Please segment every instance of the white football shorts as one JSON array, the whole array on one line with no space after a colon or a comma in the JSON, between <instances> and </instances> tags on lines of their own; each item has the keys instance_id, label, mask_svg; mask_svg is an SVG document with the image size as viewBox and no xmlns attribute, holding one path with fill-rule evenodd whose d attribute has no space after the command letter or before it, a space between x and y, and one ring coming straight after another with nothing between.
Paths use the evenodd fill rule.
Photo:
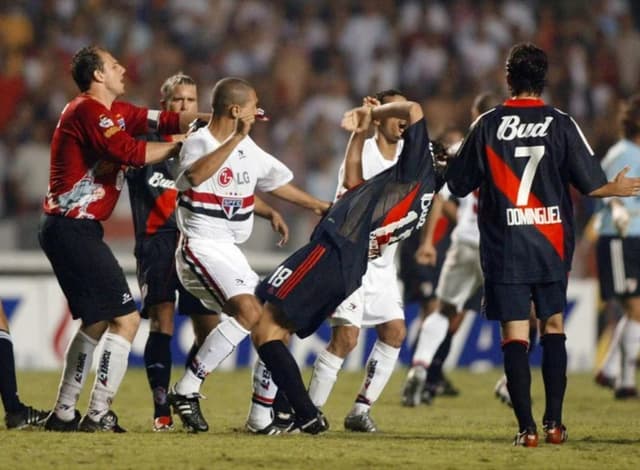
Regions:
<instances>
[{"instance_id":1,"label":"white football shorts","mask_svg":"<svg viewBox=\"0 0 640 470\"><path fill-rule=\"evenodd\" d=\"M441 300L456 306L458 312L463 309L465 304L483 283L483 275L480 260L479 249L478 247L467 243L454 240L447 251L436 289L436 296Z\"/></svg>"}]
</instances>

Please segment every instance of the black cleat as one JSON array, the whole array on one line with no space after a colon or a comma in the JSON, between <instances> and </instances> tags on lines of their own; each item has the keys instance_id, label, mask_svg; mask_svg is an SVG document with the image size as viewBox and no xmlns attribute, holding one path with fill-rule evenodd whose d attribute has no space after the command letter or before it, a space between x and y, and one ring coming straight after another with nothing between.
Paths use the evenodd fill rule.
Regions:
<instances>
[{"instance_id":1,"label":"black cleat","mask_svg":"<svg viewBox=\"0 0 640 470\"><path fill-rule=\"evenodd\" d=\"M594 378L594 382L598 385L605 388L609 388L613 390L615 390L616 379L613 377L608 376L603 373L600 370Z\"/></svg>"},{"instance_id":2,"label":"black cleat","mask_svg":"<svg viewBox=\"0 0 640 470\"><path fill-rule=\"evenodd\" d=\"M167 394L167 401L172 407L174 413L179 415L185 428L190 432L196 433L199 432L205 432L209 430L209 426L202 413L200 408L199 399L205 397L198 393L187 395L180 395L175 392L175 388L173 386Z\"/></svg>"},{"instance_id":3,"label":"black cleat","mask_svg":"<svg viewBox=\"0 0 640 470\"><path fill-rule=\"evenodd\" d=\"M248 423L246 423L246 430L254 434L267 435L278 435L288 433L292 428L293 430L294 423L290 422L288 426L282 427L275 423L275 420L270 423L270 424L263 428L259 429L255 427Z\"/></svg>"},{"instance_id":4,"label":"black cleat","mask_svg":"<svg viewBox=\"0 0 640 470\"><path fill-rule=\"evenodd\" d=\"M96 422L88 416L90 415L85 415L78 426L78 431L85 432L103 432L126 433L125 429L118 425L118 419L116 414L111 409Z\"/></svg>"},{"instance_id":5,"label":"black cleat","mask_svg":"<svg viewBox=\"0 0 640 470\"><path fill-rule=\"evenodd\" d=\"M292 433L296 433L301 432L316 435L327 431L330 427L328 421L322 412L319 409L317 415L313 418L303 423L297 421L294 427L289 431Z\"/></svg>"},{"instance_id":6,"label":"black cleat","mask_svg":"<svg viewBox=\"0 0 640 470\"><path fill-rule=\"evenodd\" d=\"M61 419L52 411L46 419L44 425L44 429L48 431L65 432L74 432L78 431L78 427L81 419L81 415L79 411L75 410L74 418L69 421L65 421Z\"/></svg>"},{"instance_id":7,"label":"black cleat","mask_svg":"<svg viewBox=\"0 0 640 470\"><path fill-rule=\"evenodd\" d=\"M280 411L276 411L273 420L272 424L282 429L285 429L287 433L292 429L295 424L295 416L293 412L292 413Z\"/></svg>"},{"instance_id":8,"label":"black cleat","mask_svg":"<svg viewBox=\"0 0 640 470\"><path fill-rule=\"evenodd\" d=\"M622 387L615 389L614 396L617 400L635 399L639 398L638 390L634 387Z\"/></svg>"},{"instance_id":9,"label":"black cleat","mask_svg":"<svg viewBox=\"0 0 640 470\"><path fill-rule=\"evenodd\" d=\"M35 427L43 425L49 415L50 411L37 410L30 406L23 405L23 407L20 411L6 413L5 418L6 429L22 429L28 427Z\"/></svg>"}]
</instances>

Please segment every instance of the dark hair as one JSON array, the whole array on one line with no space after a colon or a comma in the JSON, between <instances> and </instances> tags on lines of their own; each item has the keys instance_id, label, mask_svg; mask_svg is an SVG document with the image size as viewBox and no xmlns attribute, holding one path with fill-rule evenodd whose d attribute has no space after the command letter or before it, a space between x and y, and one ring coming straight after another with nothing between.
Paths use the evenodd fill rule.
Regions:
<instances>
[{"instance_id":1,"label":"dark hair","mask_svg":"<svg viewBox=\"0 0 640 470\"><path fill-rule=\"evenodd\" d=\"M246 103L248 99L248 92L254 88L248 82L239 78L230 77L219 80L215 85L212 92L211 104L214 115L223 115L226 111L227 107L231 105L242 105Z\"/></svg>"},{"instance_id":2,"label":"dark hair","mask_svg":"<svg viewBox=\"0 0 640 470\"><path fill-rule=\"evenodd\" d=\"M640 135L640 94L637 94L630 97L623 105L620 115L620 124L623 137L629 139L633 139Z\"/></svg>"},{"instance_id":3,"label":"dark hair","mask_svg":"<svg viewBox=\"0 0 640 470\"><path fill-rule=\"evenodd\" d=\"M179 71L178 73L166 79L162 85L160 91L161 95L161 99L164 103L172 97L175 87L179 85L196 85L194 79L187 75Z\"/></svg>"},{"instance_id":4,"label":"dark hair","mask_svg":"<svg viewBox=\"0 0 640 470\"><path fill-rule=\"evenodd\" d=\"M87 91L94 79L94 72L97 70L103 71L104 63L99 53L105 51L101 47L93 45L82 48L76 52L71 61L71 73L74 80L81 92Z\"/></svg>"},{"instance_id":5,"label":"dark hair","mask_svg":"<svg viewBox=\"0 0 640 470\"><path fill-rule=\"evenodd\" d=\"M384 104L384 99L388 97L397 96L402 96L404 97L403 93L396 89L388 89L376 93L375 98L382 104Z\"/></svg>"},{"instance_id":6,"label":"dark hair","mask_svg":"<svg viewBox=\"0 0 640 470\"><path fill-rule=\"evenodd\" d=\"M512 96L527 92L537 95L541 94L546 83L546 75L548 67L548 60L545 52L533 44L529 43L521 43L513 46L510 51L506 64L507 80Z\"/></svg>"},{"instance_id":7,"label":"dark hair","mask_svg":"<svg viewBox=\"0 0 640 470\"><path fill-rule=\"evenodd\" d=\"M492 92L485 92L477 95L474 100L472 105L472 109L479 115L483 114L493 108L500 104L502 100L498 95Z\"/></svg>"}]
</instances>

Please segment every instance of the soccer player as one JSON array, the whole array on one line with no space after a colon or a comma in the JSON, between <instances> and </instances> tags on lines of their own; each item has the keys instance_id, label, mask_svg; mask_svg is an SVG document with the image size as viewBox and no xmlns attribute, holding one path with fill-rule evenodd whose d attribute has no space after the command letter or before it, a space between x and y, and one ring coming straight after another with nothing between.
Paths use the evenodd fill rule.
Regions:
<instances>
[{"instance_id":1,"label":"soccer player","mask_svg":"<svg viewBox=\"0 0 640 470\"><path fill-rule=\"evenodd\" d=\"M449 163L445 176L451 192L461 198L478 188L478 221L480 232L480 253L484 279L484 312L488 318L501 322L503 341L504 365L508 387L519 428L513 444L534 448L538 443L536 423L532 415L530 392L531 375L527 353L528 348L530 302L534 304L541 325L542 373L545 389L545 411L542 419L546 442L557 444L567 441L567 433L561 416L566 385L567 359L563 321L567 283L574 246L573 219L569 183L585 194L596 197L629 196L640 193L640 178L627 178L625 168L609 182L577 124L570 116L544 103L540 97L544 87L548 64L545 52L532 44L520 43L511 48L506 65L506 79L512 96L505 103L482 115L473 125L456 156Z\"/></svg>"},{"instance_id":2,"label":"soccer player","mask_svg":"<svg viewBox=\"0 0 640 470\"><path fill-rule=\"evenodd\" d=\"M9 330L8 320L0 300L0 395L5 411L5 424L7 429L20 429L35 426L41 426L47 418L49 412L36 409L21 402L18 395L15 368L15 364L12 339Z\"/></svg>"},{"instance_id":3,"label":"soccer player","mask_svg":"<svg viewBox=\"0 0 640 470\"><path fill-rule=\"evenodd\" d=\"M141 108L115 99L124 93L124 67L105 49L93 45L79 50L72 59L71 73L81 93L65 106L52 138L50 179L49 188L43 205L44 213L39 230L39 241L52 266L61 287L68 301L73 318L82 320L81 326L69 344L55 407L45 423L45 429L57 431L123 431L110 407L126 370L131 343L137 331L140 317L121 268L109 247L104 243L101 221L107 219L113 210L123 185L126 166L139 166L164 160L177 150L179 144L167 142L146 142L132 138L155 129L164 134L186 133L189 123L198 116L194 113L177 113ZM95 348L103 336L104 345L87 412L83 419L75 408L78 398L90 369Z\"/></svg>"},{"instance_id":4,"label":"soccer player","mask_svg":"<svg viewBox=\"0 0 640 470\"><path fill-rule=\"evenodd\" d=\"M159 163L138 168L130 168L126 173L133 216L136 239L135 251L138 280L143 297L141 315L150 319L150 331L144 353L146 371L154 402L154 431L161 431L174 429L167 397L171 370L171 353L170 344L173 333L176 291L178 291L178 312L191 317L195 335L195 341L186 361L189 365L198 348L212 329L218 324L219 318L214 311L208 309L179 283L175 267L175 252L179 234L175 219L176 198L178 193L173 180L172 170L176 163L174 158ZM161 87L161 105L164 110L179 112L196 112L198 99L196 82L190 77L179 73L168 78ZM279 213L261 201L256 203L256 213L270 219L273 225L286 236L288 229ZM183 136L161 135L155 132L145 136L147 141L172 141Z\"/></svg>"},{"instance_id":5,"label":"soccer player","mask_svg":"<svg viewBox=\"0 0 640 470\"><path fill-rule=\"evenodd\" d=\"M176 254L176 264L181 284L211 309L219 309L228 315L206 338L183 376L170 390L168 400L187 428L194 432L209 430L199 406L200 386L205 376L216 368L248 334L260 317L261 307L254 293L258 278L238 246L249 238L252 228L255 203L254 188L314 211L320 215L326 211L330 204L313 197L291 184L292 173L284 164L260 148L248 135L259 111L257 95L254 88L246 81L236 78L226 78L217 82L212 93L212 116L209 124L193 133L185 140L180 156L176 181L177 188L181 191L178 202L177 221L181 234L181 242Z\"/></svg>"},{"instance_id":6,"label":"soccer player","mask_svg":"<svg viewBox=\"0 0 640 470\"><path fill-rule=\"evenodd\" d=\"M619 399L638 398L638 392L636 382L636 363L640 346L640 197L626 198L610 198L602 209L597 248L598 267L601 296L606 302L615 299L621 302L624 314L618 325L604 371L597 376L601 383L615 383L614 397ZM620 125L622 137L607 153L602 161L602 166L607 176L612 177L625 167L631 168L630 175L640 176L640 95L635 95L628 99L623 108L620 118ZM617 384L610 370L614 368L621 370Z\"/></svg>"},{"instance_id":7,"label":"soccer player","mask_svg":"<svg viewBox=\"0 0 640 470\"><path fill-rule=\"evenodd\" d=\"M265 302L262 315L251 335L254 343L275 384L283 391L295 411L296 419L295 429L314 434L328 430L328 422L309 397L302 381L300 371L285 342L292 331L303 338L313 333L326 318L350 295L360 286L368 265L367 261L379 258L389 246L409 236L423 225L428 213L432 197L442 183L435 170L426 125L420 105L409 101L396 101L377 106L363 106L346 112L342 126L349 131L359 133L369 128L372 119L381 121L394 117L407 122L403 135L404 145L395 165L343 194L316 227L310 242L288 258L259 284L256 293ZM361 169L360 152L348 153L346 164Z\"/></svg>"},{"instance_id":8,"label":"soccer player","mask_svg":"<svg viewBox=\"0 0 640 470\"><path fill-rule=\"evenodd\" d=\"M369 261L361 286L340 304L330 319L332 330L331 338L327 348L320 353L315 363L309 387L309 396L316 407L323 408L337 379L337 375L346 357L357 344L361 326L375 326L378 337L367 360L364 379L354 404L344 420L344 427L351 431L377 432L377 426L370 415L370 408L380 395L389 380L400 352L400 348L406 335L402 298L398 286L395 259L397 243L388 247L379 258ZM346 151L347 156L340 170L336 200L347 191L396 164L402 145L402 134L407 125L407 121L393 117L371 122L376 131L374 136L366 139L369 129L353 132ZM371 106L394 102L405 102L406 98L398 90L387 90L377 94L374 100L366 101Z\"/></svg>"}]
</instances>

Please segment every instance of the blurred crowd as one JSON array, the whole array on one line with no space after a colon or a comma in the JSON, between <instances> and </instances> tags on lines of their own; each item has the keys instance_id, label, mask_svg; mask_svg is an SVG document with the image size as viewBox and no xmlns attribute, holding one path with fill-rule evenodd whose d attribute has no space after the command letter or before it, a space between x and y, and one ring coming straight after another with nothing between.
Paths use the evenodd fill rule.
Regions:
<instances>
[{"instance_id":1,"label":"blurred crowd","mask_svg":"<svg viewBox=\"0 0 640 470\"><path fill-rule=\"evenodd\" d=\"M503 62L512 43L531 40L546 50L551 61L546 101L574 115L600 157L617 136L615 115L619 100L638 90L640 71L640 2L625 0L441 0L13 0L0 5L0 221L36 218L48 180L49 139L64 104L78 92L68 73L70 56L82 46L94 43L108 48L127 69L127 101L158 108L159 87L167 76L183 70L199 83L201 110L207 111L211 87L219 77L233 75L249 79L257 88L261 106L266 109L272 121L255 126L251 136L294 171L296 183L319 197L331 199L335 191L337 171L348 136L338 128L342 113L367 94L386 88L398 88L412 99L425 102L432 137L448 127L468 128L470 103L476 93L490 89L506 96ZM294 229L308 236L311 221L286 206L282 208ZM593 211L592 202L580 200L576 214L583 226ZM120 210L115 217L127 218L126 210Z\"/></svg>"}]
</instances>

